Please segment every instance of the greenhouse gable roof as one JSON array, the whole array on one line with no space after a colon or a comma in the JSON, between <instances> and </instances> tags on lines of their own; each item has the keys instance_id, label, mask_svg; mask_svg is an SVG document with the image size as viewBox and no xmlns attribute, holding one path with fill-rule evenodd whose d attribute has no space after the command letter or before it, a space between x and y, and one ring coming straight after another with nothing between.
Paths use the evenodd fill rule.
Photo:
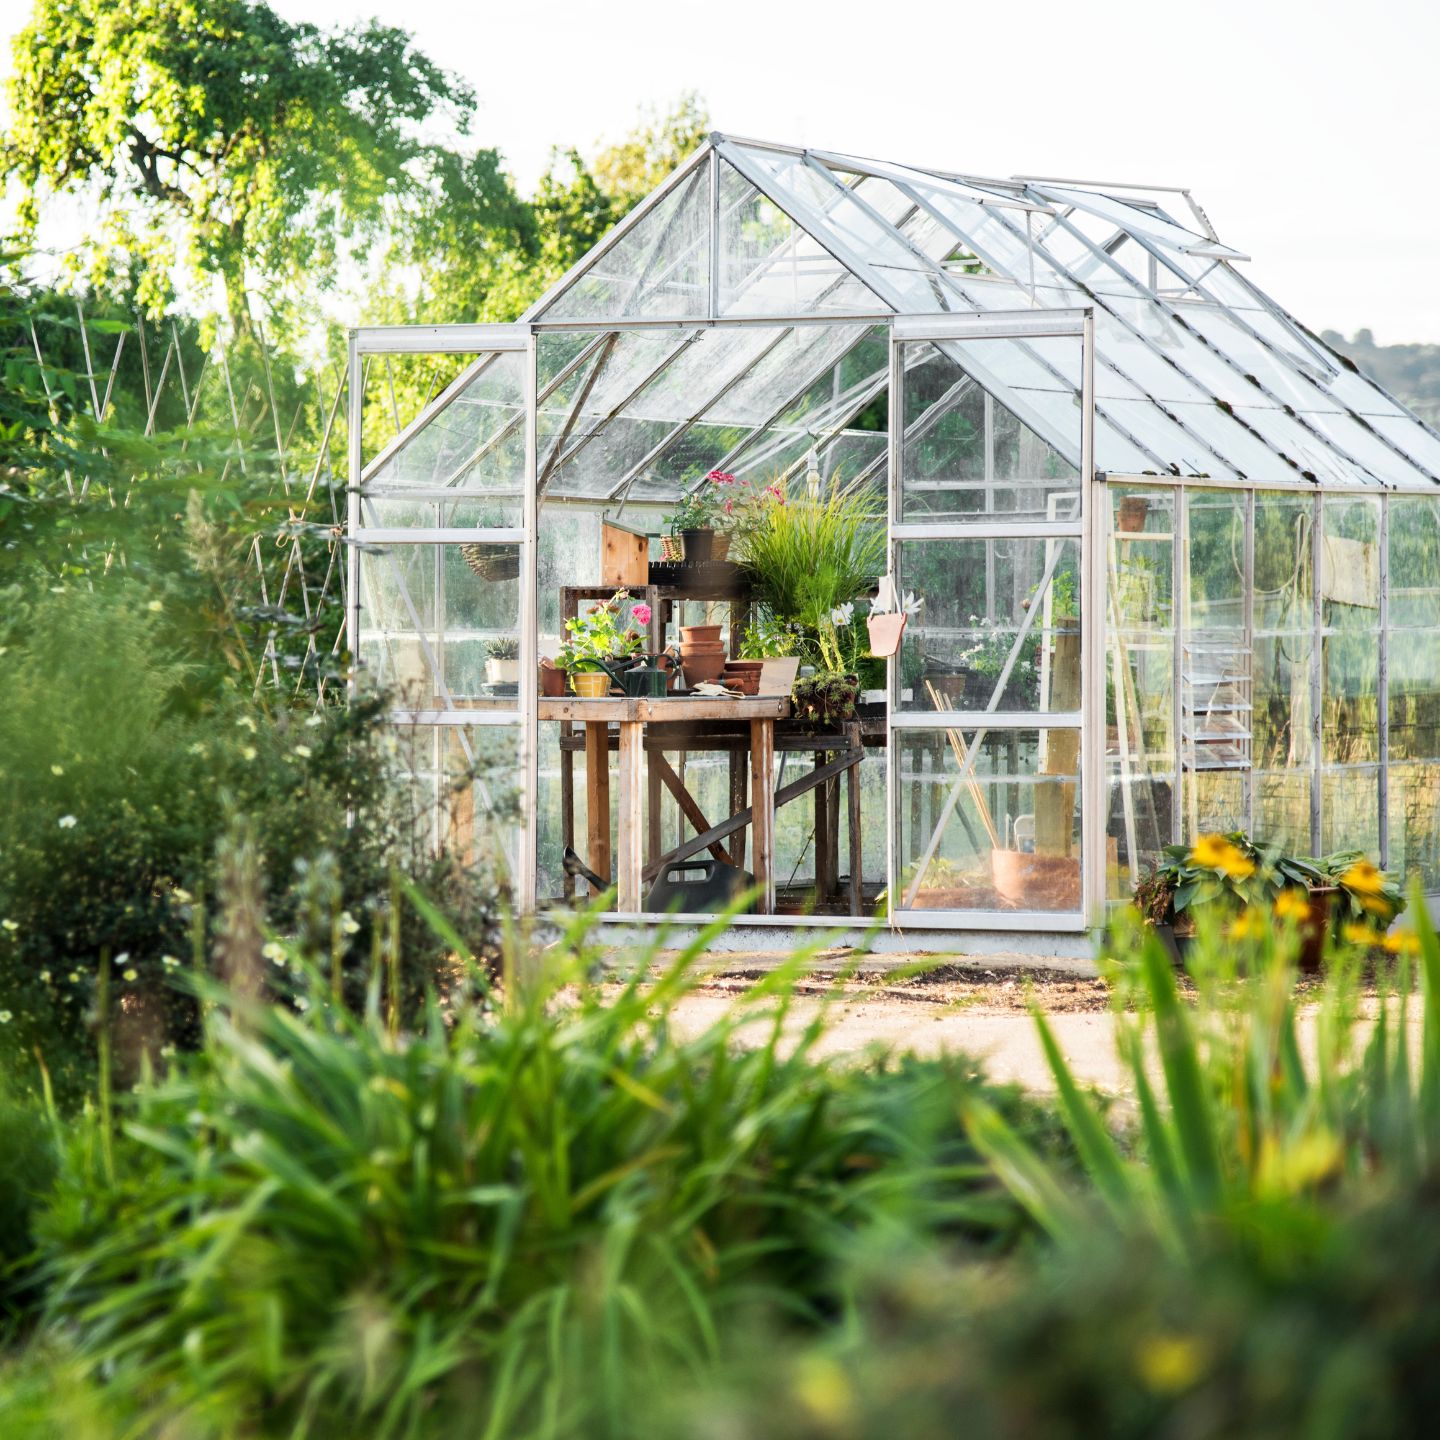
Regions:
<instances>
[{"instance_id":1,"label":"greenhouse gable roof","mask_svg":"<svg viewBox=\"0 0 1440 1440\"><path fill-rule=\"evenodd\" d=\"M1440 482L1440 437L1249 282L1236 266L1246 256L1222 243L1187 191L1027 177L1000 180L714 135L523 317L548 328L602 331L612 320L630 325L595 361L573 401L593 419L641 427L626 454L622 485L578 483L588 493L625 493L687 436L737 425L781 425L783 414L859 347L883 316L1091 307L1095 318L1095 464L1111 474L1171 474L1266 484L1303 480L1378 489L1430 487ZM957 361L1075 465L1073 409L1081 384L1075 346L1033 339L943 342ZM855 373L826 397L827 419L838 430L885 386L883 347L873 346L873 373ZM747 322L741 329L715 329L718 320Z\"/></svg>"}]
</instances>

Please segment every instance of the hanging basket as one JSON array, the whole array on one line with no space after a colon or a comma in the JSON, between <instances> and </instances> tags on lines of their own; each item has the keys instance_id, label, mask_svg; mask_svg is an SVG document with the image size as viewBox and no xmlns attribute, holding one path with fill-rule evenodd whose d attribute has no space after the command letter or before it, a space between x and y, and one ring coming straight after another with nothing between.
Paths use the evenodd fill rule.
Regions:
<instances>
[{"instance_id":1,"label":"hanging basket","mask_svg":"<svg viewBox=\"0 0 1440 1440\"><path fill-rule=\"evenodd\" d=\"M502 544L487 544L473 542L460 545L460 553L473 573L479 578L488 582L494 582L517 579L520 572L520 547L518 543Z\"/></svg>"},{"instance_id":2,"label":"hanging basket","mask_svg":"<svg viewBox=\"0 0 1440 1440\"><path fill-rule=\"evenodd\" d=\"M888 658L898 653L908 619L904 611L877 614L871 614L867 622L870 640L871 654L878 658Z\"/></svg>"}]
</instances>

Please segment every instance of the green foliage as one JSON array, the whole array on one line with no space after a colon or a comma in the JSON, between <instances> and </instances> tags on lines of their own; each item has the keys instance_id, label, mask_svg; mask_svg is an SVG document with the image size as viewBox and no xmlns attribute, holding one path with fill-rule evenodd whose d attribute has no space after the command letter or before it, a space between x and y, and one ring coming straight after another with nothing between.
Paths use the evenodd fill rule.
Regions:
<instances>
[{"instance_id":1,"label":"green foliage","mask_svg":"<svg viewBox=\"0 0 1440 1440\"><path fill-rule=\"evenodd\" d=\"M871 588L884 567L885 543L883 522L876 512L874 495L867 487L837 483L820 500L787 495L784 502L765 506L758 522L747 533L743 560L756 596L775 623L798 625L817 636L827 627L833 632L832 611L857 599Z\"/></svg>"},{"instance_id":2,"label":"green foliage","mask_svg":"<svg viewBox=\"0 0 1440 1440\"><path fill-rule=\"evenodd\" d=\"M403 228L408 210L438 179L448 201L460 200L480 161L461 162L421 140L418 126L447 116L463 130L475 105L470 90L418 52L403 31L376 23L330 32L284 19L260 0L149 0L137 5L108 0L37 0L30 24L16 37L9 95L13 119L4 149L4 175L20 197L22 221L33 226L46 194L71 192L99 199L106 238L94 246L95 278L103 282L131 267L141 276L139 298L155 314L170 300L169 272L178 259L200 278L219 277L235 335L251 334L250 288L256 283L295 296L300 286L332 283L347 247L362 247L382 231ZM173 254L170 237L178 225L185 253Z\"/></svg>"},{"instance_id":3,"label":"green foliage","mask_svg":"<svg viewBox=\"0 0 1440 1440\"><path fill-rule=\"evenodd\" d=\"M0 1338L6 1334L17 1315L22 1314L34 1299L31 1270L34 1243L33 1221L59 1171L55 1132L50 1119L37 1104L16 1100L0 1088Z\"/></svg>"},{"instance_id":4,"label":"green foliage","mask_svg":"<svg viewBox=\"0 0 1440 1440\"><path fill-rule=\"evenodd\" d=\"M415 797L391 785L393 744L378 699L336 709L268 714L175 654L159 602L137 585L116 585L102 594L68 591L27 609L34 630L0 659L0 923L0 1008L12 1017L0 1030L0 1058L33 1086L38 1045L63 1100L83 1091L94 1063L97 972L111 956L110 980L128 1019L122 1058L132 1076L145 1052L196 1040L194 1005L174 985L178 974L219 940L203 901L222 887L223 868L217 847L237 816L245 816L255 854L254 886L275 923L293 934L303 925L308 892L319 884L346 913L353 967L368 961L371 935L388 922L392 865L448 883L450 898L467 911L473 939L489 923L490 905L470 897L477 882L426 858L428 840ZM410 1002L416 1004L439 961L439 949L413 917L406 929ZM361 1001L360 980L351 978L351 999Z\"/></svg>"},{"instance_id":5,"label":"green foliage","mask_svg":"<svg viewBox=\"0 0 1440 1440\"><path fill-rule=\"evenodd\" d=\"M464 1433L629 1435L644 1385L703 1367L730 1325L766 1296L809 1325L840 1304L832 1261L868 1233L922 1234L996 1247L1017 1234L1017 1210L976 1166L955 1114L979 1082L962 1064L833 1067L814 1058L823 1019L786 1033L793 984L805 954L753 988L724 1019L686 1039L672 1020L720 926L705 931L652 979L657 948L608 985L591 982L597 957L583 916L559 946L512 955L500 997L473 971L408 1034L396 1034L375 1005L363 1020L326 1005L325 980L290 957L307 1010L249 1006L212 994L205 1052L127 1101L125 1136L108 1171L86 1125L75 1132L44 1233L51 1333L71 1336L86 1371L187 1435L228 1434L262 1417L266 1433ZM992 1099L1027 1132L1036 1117L1010 1095Z\"/></svg>"}]
</instances>

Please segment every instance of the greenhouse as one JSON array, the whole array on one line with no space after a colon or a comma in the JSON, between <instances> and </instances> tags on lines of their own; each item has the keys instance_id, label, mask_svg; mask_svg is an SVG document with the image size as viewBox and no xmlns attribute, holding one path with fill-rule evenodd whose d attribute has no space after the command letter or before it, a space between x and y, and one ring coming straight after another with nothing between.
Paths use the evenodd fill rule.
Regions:
<instances>
[{"instance_id":1,"label":"greenhouse","mask_svg":"<svg viewBox=\"0 0 1440 1440\"><path fill-rule=\"evenodd\" d=\"M1440 438L1254 286L1186 190L1033 178L985 178L715 135L514 325L362 328L351 337L349 638L366 682L392 687L397 747L437 836L500 868L521 907L542 911L615 883L615 915L710 915L744 882L756 924L818 924L1062 936L1096 925L1168 844L1235 829L1309 855L1354 848L1440 889ZM870 571L842 592L830 546ZM617 636L607 671L585 663L597 637ZM776 560L783 532L799 567Z\"/></svg>"}]
</instances>

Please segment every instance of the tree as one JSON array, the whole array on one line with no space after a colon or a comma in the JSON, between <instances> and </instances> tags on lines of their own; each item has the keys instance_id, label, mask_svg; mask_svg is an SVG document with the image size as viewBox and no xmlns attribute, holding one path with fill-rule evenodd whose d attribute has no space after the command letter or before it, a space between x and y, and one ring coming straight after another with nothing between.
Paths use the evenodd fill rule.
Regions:
<instances>
[{"instance_id":1,"label":"tree","mask_svg":"<svg viewBox=\"0 0 1440 1440\"><path fill-rule=\"evenodd\" d=\"M99 200L102 222L92 240L92 280L104 285L126 266L139 272L139 297L156 312L168 301L172 268L179 257L201 281L219 278L231 327L243 339L255 330L250 295L258 290L272 310L334 283L342 257L408 231L410 215L438 190L472 217L492 201L513 206L513 190L491 151L466 159L421 137L419 125L446 122L463 135L475 105L471 91L417 50L403 31L376 23L330 32L285 20L260 0L37 0L31 22L15 39L10 98L13 122L0 156L0 177L19 190L21 222L33 229L45 193L85 194ZM480 177L479 193L461 186Z\"/></svg>"}]
</instances>

